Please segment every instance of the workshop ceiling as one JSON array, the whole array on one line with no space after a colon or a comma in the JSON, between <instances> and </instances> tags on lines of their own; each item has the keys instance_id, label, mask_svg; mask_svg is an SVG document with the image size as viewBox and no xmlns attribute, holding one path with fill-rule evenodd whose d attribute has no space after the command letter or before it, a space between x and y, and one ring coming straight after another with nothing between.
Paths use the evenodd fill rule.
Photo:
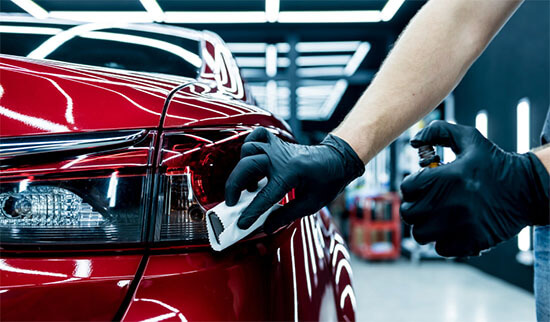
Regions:
<instances>
[{"instance_id":1,"label":"workshop ceiling","mask_svg":"<svg viewBox=\"0 0 550 322\"><path fill-rule=\"evenodd\" d=\"M242 50L242 44L261 46L276 45L279 49L288 44L290 36L298 42L325 42L329 44L336 42L345 47L354 44L351 50L341 50L336 46L334 51L312 52L304 54L297 63L310 68L301 68L298 72L308 71L331 72L333 77L316 81L300 77L301 88L297 90L302 119L315 121L303 122L305 131L328 131L341 121L370 81L402 29L425 1L379 0L158 0L33 0L48 17L87 21L100 21L106 19L128 20L141 22L154 21L197 29L207 29L216 32L228 43L243 71L244 79L250 74L249 83L260 104L266 108L269 104L269 83L265 75L256 77L267 66L265 53ZM279 75L277 91L277 102L270 104L276 106L276 113L285 118L289 114L287 81L279 78L289 75ZM0 11L4 13L26 13L16 2L33 2L28 0L0 0ZM353 69L353 75L343 71L349 69L352 56L359 65ZM279 64L288 64L285 53L278 50ZM268 7L274 3L279 5L274 17ZM320 113L314 112L318 105ZM364 52L356 52L359 47Z\"/></svg>"}]
</instances>

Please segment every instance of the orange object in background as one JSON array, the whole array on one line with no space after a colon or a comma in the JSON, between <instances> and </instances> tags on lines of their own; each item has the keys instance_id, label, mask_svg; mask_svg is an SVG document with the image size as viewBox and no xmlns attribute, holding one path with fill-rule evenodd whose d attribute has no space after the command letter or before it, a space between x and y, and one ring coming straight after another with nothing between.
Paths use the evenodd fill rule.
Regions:
<instances>
[{"instance_id":1,"label":"orange object in background","mask_svg":"<svg viewBox=\"0 0 550 322\"><path fill-rule=\"evenodd\" d=\"M370 260L391 260L396 259L400 256L401 244L401 226L399 212L400 202L400 198L396 192L390 192L385 194L373 197L357 198L353 208L350 212L350 238L349 242L351 251L359 257Z\"/></svg>"}]
</instances>

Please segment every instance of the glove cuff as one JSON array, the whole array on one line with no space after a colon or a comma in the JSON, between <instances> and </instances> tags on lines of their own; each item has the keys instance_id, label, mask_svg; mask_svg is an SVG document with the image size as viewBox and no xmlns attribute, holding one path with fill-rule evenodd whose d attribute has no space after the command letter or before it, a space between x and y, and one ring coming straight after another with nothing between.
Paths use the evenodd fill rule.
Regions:
<instances>
[{"instance_id":1,"label":"glove cuff","mask_svg":"<svg viewBox=\"0 0 550 322\"><path fill-rule=\"evenodd\" d=\"M544 165L536 155L530 152L525 154L530 161L532 170L533 179L533 187L536 199L538 201L534 208L533 217L533 225L550 225L550 201L549 197L550 183L550 176Z\"/></svg>"},{"instance_id":2,"label":"glove cuff","mask_svg":"<svg viewBox=\"0 0 550 322\"><path fill-rule=\"evenodd\" d=\"M341 154L344 165L345 172L349 174L351 177L348 182L349 183L354 179L362 175L365 170L365 166L363 162L357 154L353 149L347 142L340 138L329 133L321 143L321 145L325 145L331 147Z\"/></svg>"}]
</instances>

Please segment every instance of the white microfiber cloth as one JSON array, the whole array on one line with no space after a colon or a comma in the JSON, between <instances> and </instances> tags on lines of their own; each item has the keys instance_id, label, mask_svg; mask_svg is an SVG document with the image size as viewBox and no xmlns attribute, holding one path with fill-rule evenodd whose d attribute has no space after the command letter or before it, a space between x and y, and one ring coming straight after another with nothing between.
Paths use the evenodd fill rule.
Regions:
<instances>
[{"instance_id":1,"label":"white microfiber cloth","mask_svg":"<svg viewBox=\"0 0 550 322\"><path fill-rule=\"evenodd\" d=\"M244 238L252 232L263 225L269 214L281 206L280 204L276 204L269 209L264 213L246 230L241 229L236 225L241 214L252 201L257 194L267 183L267 179L263 178L258 184L257 190L253 192L243 191L237 204L231 207L227 206L225 202L219 204L207 212L206 217L207 226L209 241L212 248L218 252L230 246Z\"/></svg>"}]
</instances>

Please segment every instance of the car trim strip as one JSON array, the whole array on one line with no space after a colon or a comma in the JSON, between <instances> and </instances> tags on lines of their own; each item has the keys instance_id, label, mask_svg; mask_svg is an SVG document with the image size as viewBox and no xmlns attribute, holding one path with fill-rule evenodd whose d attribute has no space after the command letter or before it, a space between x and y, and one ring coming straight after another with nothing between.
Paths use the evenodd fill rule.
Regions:
<instances>
[{"instance_id":1,"label":"car trim strip","mask_svg":"<svg viewBox=\"0 0 550 322\"><path fill-rule=\"evenodd\" d=\"M12 158L41 153L64 152L77 150L103 148L111 146L125 145L129 145L146 136L147 130L121 130L119 131L78 133L51 135L5 138L0 139L0 158Z\"/></svg>"}]
</instances>

